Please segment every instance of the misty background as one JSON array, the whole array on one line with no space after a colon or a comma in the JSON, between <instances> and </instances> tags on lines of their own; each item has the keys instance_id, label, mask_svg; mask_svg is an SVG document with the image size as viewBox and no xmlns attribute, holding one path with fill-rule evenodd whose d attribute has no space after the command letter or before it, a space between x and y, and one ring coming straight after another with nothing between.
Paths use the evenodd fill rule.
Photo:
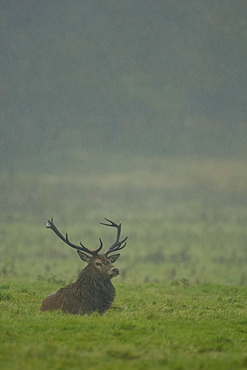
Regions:
<instances>
[{"instance_id":1,"label":"misty background","mask_svg":"<svg viewBox=\"0 0 247 370\"><path fill-rule=\"evenodd\" d=\"M247 1L175 0L159 1L82 0L60 1L1 0L1 112L0 141L0 234L1 240L0 276L50 279L53 275L71 282L82 267L81 262L69 248L59 242L52 232L45 230L44 221L53 215L57 227L64 235L67 230L73 243L80 241L90 248L98 246L98 234L102 237L105 246L113 244L114 232L98 224L105 217L123 223L123 237L129 233L128 244L118 265L121 271L119 281L166 282L178 279L226 284L246 284L247 192L247 106L246 101L247 79Z\"/></svg>"},{"instance_id":2,"label":"misty background","mask_svg":"<svg viewBox=\"0 0 247 370\"><path fill-rule=\"evenodd\" d=\"M247 158L247 106L246 101L247 79L247 5L245 1L171 1L116 1L28 1L1 0L1 32L2 36L1 67L2 72L1 127L1 168L5 171L31 168L44 171L62 165L64 160L72 164L76 156L91 152L100 156L106 153L147 156L193 156Z\"/></svg>"}]
</instances>

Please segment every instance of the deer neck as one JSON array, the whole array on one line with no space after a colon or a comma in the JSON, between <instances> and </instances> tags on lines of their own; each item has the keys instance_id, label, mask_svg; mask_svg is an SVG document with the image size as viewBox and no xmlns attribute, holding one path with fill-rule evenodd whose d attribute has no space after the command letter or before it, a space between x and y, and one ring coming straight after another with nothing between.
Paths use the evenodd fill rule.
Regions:
<instances>
[{"instance_id":1,"label":"deer neck","mask_svg":"<svg viewBox=\"0 0 247 370\"><path fill-rule=\"evenodd\" d=\"M80 273L78 279L74 284L76 285L76 289L79 299L83 299L87 304L87 310L92 312L97 311L102 314L109 308L114 300L115 296L115 289L113 285L109 279L102 279L102 275L92 269L88 264Z\"/></svg>"},{"instance_id":2,"label":"deer neck","mask_svg":"<svg viewBox=\"0 0 247 370\"><path fill-rule=\"evenodd\" d=\"M78 278L77 282L85 286L91 286L95 288L96 290L100 290L105 287L105 288L110 287L114 288L109 277L105 278L95 269L89 264L80 272Z\"/></svg>"}]
</instances>

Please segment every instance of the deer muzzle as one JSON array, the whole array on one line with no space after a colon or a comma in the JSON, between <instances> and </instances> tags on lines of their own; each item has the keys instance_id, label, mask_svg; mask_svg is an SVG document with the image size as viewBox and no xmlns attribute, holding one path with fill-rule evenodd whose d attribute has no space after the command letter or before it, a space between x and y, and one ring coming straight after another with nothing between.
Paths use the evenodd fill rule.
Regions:
<instances>
[{"instance_id":1,"label":"deer muzzle","mask_svg":"<svg viewBox=\"0 0 247 370\"><path fill-rule=\"evenodd\" d=\"M118 274L120 273L118 268L113 268L111 271L111 275L114 276L120 275Z\"/></svg>"}]
</instances>

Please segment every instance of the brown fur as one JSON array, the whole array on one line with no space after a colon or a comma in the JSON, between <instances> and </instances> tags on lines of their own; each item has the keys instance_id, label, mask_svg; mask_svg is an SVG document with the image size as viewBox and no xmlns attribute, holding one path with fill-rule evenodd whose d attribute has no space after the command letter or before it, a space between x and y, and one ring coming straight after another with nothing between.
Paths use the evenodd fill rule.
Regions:
<instances>
[{"instance_id":1,"label":"brown fur","mask_svg":"<svg viewBox=\"0 0 247 370\"><path fill-rule=\"evenodd\" d=\"M102 314L109 309L115 297L115 289L111 281L111 279L119 274L119 270L115 268L112 264L116 261L120 254L113 255L108 257L104 255L98 255L90 257L79 251L77 251L81 259L89 263L80 273L76 282L64 287L48 296L42 303L40 310L43 311L60 309L64 312L72 314L90 314L95 311Z\"/></svg>"}]
</instances>

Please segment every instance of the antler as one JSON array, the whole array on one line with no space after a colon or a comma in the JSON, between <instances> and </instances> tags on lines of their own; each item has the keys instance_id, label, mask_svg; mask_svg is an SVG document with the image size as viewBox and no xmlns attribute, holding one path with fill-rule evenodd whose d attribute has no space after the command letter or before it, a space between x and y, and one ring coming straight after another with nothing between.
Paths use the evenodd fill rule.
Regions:
<instances>
[{"instance_id":1,"label":"antler","mask_svg":"<svg viewBox=\"0 0 247 370\"><path fill-rule=\"evenodd\" d=\"M107 256L110 252L117 251L123 249L126 245L126 241L128 237L127 235L123 240L120 241L121 227L121 222L119 225L110 220L106 218L104 219L110 223L101 223L103 222L99 223L106 226L115 227L117 230L117 235L116 240L113 244L113 245L108 248L105 252L104 254Z\"/></svg>"},{"instance_id":2,"label":"antler","mask_svg":"<svg viewBox=\"0 0 247 370\"><path fill-rule=\"evenodd\" d=\"M68 237L68 233L67 232L65 238L59 231L56 227L53 221L53 217L52 216L51 220L47 220L45 224L46 224L46 227L52 229L59 238L64 242L71 247L80 251L82 251L94 256L97 255L102 248L103 247L103 243L101 239L102 238L99 238L100 244L99 248L95 250L94 251L87 248L80 242L80 246L74 244L70 242Z\"/></svg>"}]
</instances>

